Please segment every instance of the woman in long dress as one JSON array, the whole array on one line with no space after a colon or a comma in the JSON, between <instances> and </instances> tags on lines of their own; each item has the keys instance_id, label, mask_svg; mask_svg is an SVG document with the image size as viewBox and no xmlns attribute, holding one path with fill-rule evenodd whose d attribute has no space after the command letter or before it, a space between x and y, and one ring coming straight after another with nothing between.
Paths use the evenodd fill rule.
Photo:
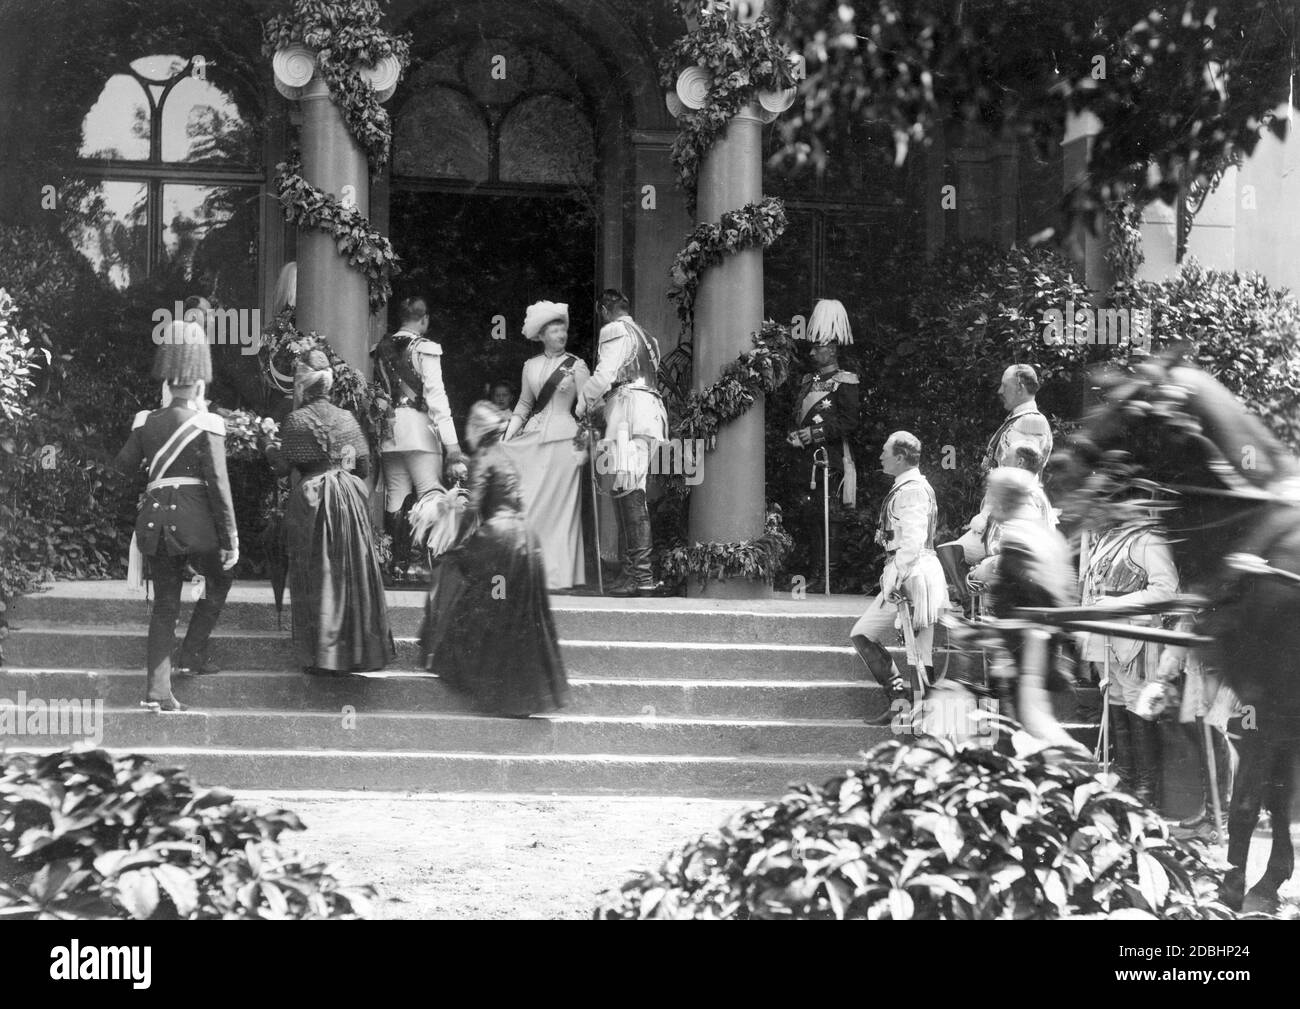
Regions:
<instances>
[{"instance_id":1,"label":"woman in long dress","mask_svg":"<svg viewBox=\"0 0 1300 1009\"><path fill-rule=\"evenodd\" d=\"M548 587L552 592L586 584L580 502L582 471L586 456L585 446L578 445L579 428L573 413L574 402L590 374L587 363L564 349L568 338L568 305L542 301L529 306L523 328L524 337L542 342L543 352L524 363L520 396L506 431L504 449L520 473L522 495L531 525L541 541Z\"/></svg>"},{"instance_id":2,"label":"woman in long dress","mask_svg":"<svg viewBox=\"0 0 1300 1009\"><path fill-rule=\"evenodd\" d=\"M557 642L540 547L523 512L518 471L500 443L508 416L484 400L473 405L466 423L466 444L472 454L465 524L478 523L474 533L443 557L430 592L421 635L425 665L451 686L469 694L481 711L518 718L563 706L568 696L567 681Z\"/></svg>"},{"instance_id":3,"label":"woman in long dress","mask_svg":"<svg viewBox=\"0 0 1300 1009\"><path fill-rule=\"evenodd\" d=\"M369 445L354 415L328 402L333 375L328 359L321 351L312 351L299 360L295 370L295 398L300 404L281 425L281 444L266 446L266 455L278 475L291 474L293 487L282 523L286 531L293 634L305 672L330 675L383 668L395 654L368 503Z\"/></svg>"}]
</instances>

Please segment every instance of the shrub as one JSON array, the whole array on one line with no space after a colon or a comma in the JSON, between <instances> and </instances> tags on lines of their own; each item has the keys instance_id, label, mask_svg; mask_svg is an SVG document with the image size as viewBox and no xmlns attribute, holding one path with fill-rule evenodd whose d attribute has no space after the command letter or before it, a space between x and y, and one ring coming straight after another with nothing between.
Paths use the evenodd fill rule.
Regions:
<instances>
[{"instance_id":1,"label":"shrub","mask_svg":"<svg viewBox=\"0 0 1300 1009\"><path fill-rule=\"evenodd\" d=\"M0 288L0 424L7 426L17 419L33 386L32 372L39 364L41 353L32 346L26 331L18 328L14 320L15 310L13 300L4 288ZM50 355L45 350L44 361L48 364Z\"/></svg>"},{"instance_id":2,"label":"shrub","mask_svg":"<svg viewBox=\"0 0 1300 1009\"><path fill-rule=\"evenodd\" d=\"M1153 351L1177 344L1189 344L1188 356L1242 399L1292 450L1300 451L1300 302L1286 290L1274 288L1259 274L1208 270L1191 260L1172 278L1158 282L1132 282L1116 286L1114 302L1150 310Z\"/></svg>"},{"instance_id":3,"label":"shrub","mask_svg":"<svg viewBox=\"0 0 1300 1009\"><path fill-rule=\"evenodd\" d=\"M312 919L365 917L372 887L344 888L323 865L307 865L279 843L284 832L305 829L297 815L285 810L260 812L234 802L230 794L220 789L199 789L181 769L159 767L140 755L114 757L102 750L85 749L40 756L7 756L0 779L0 917L30 919Z\"/></svg>"},{"instance_id":4,"label":"shrub","mask_svg":"<svg viewBox=\"0 0 1300 1009\"><path fill-rule=\"evenodd\" d=\"M1078 764L1049 762L1039 750L1016 757L930 738L913 743L885 741L865 755L863 766L818 786L799 785L781 799L737 814L727 824L669 856L657 871L639 873L615 893L603 894L597 919L1058 919L1076 917L1188 919L1232 918L1232 913L1212 898L1220 879L1193 850L1172 839L1157 812Z\"/></svg>"}]
</instances>

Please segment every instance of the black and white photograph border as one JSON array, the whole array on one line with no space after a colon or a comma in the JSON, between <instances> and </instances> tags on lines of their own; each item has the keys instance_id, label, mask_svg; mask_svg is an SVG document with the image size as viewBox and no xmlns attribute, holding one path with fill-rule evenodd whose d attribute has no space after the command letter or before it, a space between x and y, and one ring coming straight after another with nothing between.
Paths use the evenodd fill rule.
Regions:
<instances>
[{"instance_id":1,"label":"black and white photograph border","mask_svg":"<svg viewBox=\"0 0 1300 1009\"><path fill-rule=\"evenodd\" d=\"M1300 748L1300 176L1295 119L1300 13L1295 0L872 0L0 0L0 920L598 919L1110 920L1144 924L1136 946L1105 941L1098 979L1246 982L1254 965L1235 947L1173 947L1149 922L1300 919L1292 830ZM51 980L117 979L148 988L149 965L76 944L51 950Z\"/></svg>"}]
</instances>

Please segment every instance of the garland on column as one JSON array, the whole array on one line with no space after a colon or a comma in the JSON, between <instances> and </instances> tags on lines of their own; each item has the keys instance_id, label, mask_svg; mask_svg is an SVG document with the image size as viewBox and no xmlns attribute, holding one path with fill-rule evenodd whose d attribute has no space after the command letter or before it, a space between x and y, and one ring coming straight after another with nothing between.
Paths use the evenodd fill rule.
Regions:
<instances>
[{"instance_id":1,"label":"garland on column","mask_svg":"<svg viewBox=\"0 0 1300 1009\"><path fill-rule=\"evenodd\" d=\"M411 57L408 36L393 36L380 27L382 13L377 0L294 0L289 11L272 17L263 27L263 53L269 57L288 45L300 44L314 51L317 65L350 132L365 151L371 171L386 165L391 147L391 119L371 86L357 69L393 56L405 71ZM366 277L370 311L381 312L391 296L391 278L400 272L399 259L387 237L378 232L358 210L308 182L302 175L300 153L295 151L277 167L276 190L288 224L321 230L333 237L338 253ZM385 430L388 402L383 390L341 359L323 336L297 329L292 311L283 311L266 333L260 358L266 384L283 393L292 392L292 361L310 349L321 349L331 361L335 379L331 395L332 402L353 412L376 450Z\"/></svg>"},{"instance_id":2,"label":"garland on column","mask_svg":"<svg viewBox=\"0 0 1300 1009\"><path fill-rule=\"evenodd\" d=\"M794 85L790 64L765 15L750 25L732 19L726 3L704 8L690 4L698 26L672 46L660 63L660 86L673 91L680 71L692 66L705 67L712 77L702 108L682 111L671 155L691 213L695 213L699 171L706 154L734 116L761 91L781 90ZM709 451L715 448L719 428L745 414L759 396L770 394L787 380L795 349L787 327L768 320L753 337L754 347L723 368L718 380L699 392L690 392L672 432L683 444L700 439ZM747 248L771 246L784 232L787 224L783 201L765 196L760 202L724 213L718 223L699 223L674 260L668 297L675 302L684 337L692 331L694 302L704 270ZM792 538L782 529L779 509L768 512L763 535L739 542L679 544L667 550L660 563L665 577L676 579L695 577L701 582L739 577L771 582L793 546ZM669 480L668 493L683 497L688 491L682 476ZM674 0L677 14L686 15L682 0Z\"/></svg>"}]
</instances>

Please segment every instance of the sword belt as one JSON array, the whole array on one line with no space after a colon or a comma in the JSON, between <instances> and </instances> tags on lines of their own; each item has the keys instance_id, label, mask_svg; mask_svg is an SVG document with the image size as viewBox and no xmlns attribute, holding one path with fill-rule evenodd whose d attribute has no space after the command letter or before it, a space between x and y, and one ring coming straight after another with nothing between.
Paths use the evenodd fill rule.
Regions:
<instances>
[{"instance_id":1,"label":"sword belt","mask_svg":"<svg viewBox=\"0 0 1300 1009\"><path fill-rule=\"evenodd\" d=\"M192 477L169 477L158 479L147 484L146 492L167 488L173 488L185 486L206 486L206 480Z\"/></svg>"}]
</instances>

